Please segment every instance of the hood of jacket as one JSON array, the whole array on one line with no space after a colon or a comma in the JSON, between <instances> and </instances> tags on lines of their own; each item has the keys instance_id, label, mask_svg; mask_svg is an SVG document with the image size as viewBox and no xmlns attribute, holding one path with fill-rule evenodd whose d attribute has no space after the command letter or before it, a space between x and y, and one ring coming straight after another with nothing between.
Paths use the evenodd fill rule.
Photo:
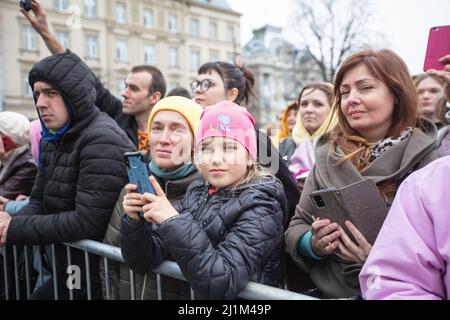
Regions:
<instances>
[{"instance_id":1,"label":"hood of jacket","mask_svg":"<svg viewBox=\"0 0 450 320\"><path fill-rule=\"evenodd\" d=\"M79 132L86 128L99 112L95 105L96 96L95 83L95 76L90 69L77 55L73 54L70 50L66 50L64 53L52 55L42 60L35 64L29 74L29 83L32 89L37 81L42 81L50 84L61 93L66 107L69 111L70 119L67 125L57 131L57 137L62 140L67 139L73 136L78 136ZM49 137L49 130L45 127L45 123L41 120L43 131L43 137ZM35 103L37 102L35 97Z\"/></svg>"}]
</instances>

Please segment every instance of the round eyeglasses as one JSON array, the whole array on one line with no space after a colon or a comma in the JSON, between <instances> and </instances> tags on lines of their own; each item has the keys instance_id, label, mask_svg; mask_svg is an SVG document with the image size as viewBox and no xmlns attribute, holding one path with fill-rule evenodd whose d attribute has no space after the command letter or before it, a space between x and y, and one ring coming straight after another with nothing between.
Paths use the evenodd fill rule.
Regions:
<instances>
[{"instance_id":1,"label":"round eyeglasses","mask_svg":"<svg viewBox=\"0 0 450 320\"><path fill-rule=\"evenodd\" d=\"M199 86L200 88L200 92L203 93L204 93L209 90L209 89L214 82L212 80L208 79L205 79L200 81L198 80L193 81L190 85L192 92L196 92L195 91Z\"/></svg>"}]
</instances>

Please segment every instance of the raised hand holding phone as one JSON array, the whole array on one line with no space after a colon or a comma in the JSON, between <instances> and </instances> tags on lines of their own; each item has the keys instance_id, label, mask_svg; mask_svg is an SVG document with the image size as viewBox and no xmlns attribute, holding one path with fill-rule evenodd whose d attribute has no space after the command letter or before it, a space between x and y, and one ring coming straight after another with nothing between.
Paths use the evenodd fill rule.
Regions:
<instances>
[{"instance_id":1,"label":"raised hand holding phone","mask_svg":"<svg viewBox=\"0 0 450 320\"><path fill-rule=\"evenodd\" d=\"M425 60L424 65L424 71L433 70L439 71L440 70L444 70L445 63L440 60L443 57L450 54L450 24L445 26L437 26L430 29Z\"/></svg>"},{"instance_id":2,"label":"raised hand holding phone","mask_svg":"<svg viewBox=\"0 0 450 320\"><path fill-rule=\"evenodd\" d=\"M155 194L147 193L143 194L143 199L148 203L143 206L144 215L144 219L150 222L154 223L161 224L168 219L179 214L175 209L167 198L164 192L160 186L155 178L151 175L150 181L155 191Z\"/></svg>"},{"instance_id":3,"label":"raised hand holding phone","mask_svg":"<svg viewBox=\"0 0 450 320\"><path fill-rule=\"evenodd\" d=\"M130 184L126 186L127 194L124 199L123 204L124 210L132 219L137 220L135 215L138 214L141 219L143 219L143 213L142 206L146 203L141 196L145 193L149 193L156 194L149 180L149 172L145 161L144 156L141 152L128 152L124 154L126 162L128 176Z\"/></svg>"}]
</instances>

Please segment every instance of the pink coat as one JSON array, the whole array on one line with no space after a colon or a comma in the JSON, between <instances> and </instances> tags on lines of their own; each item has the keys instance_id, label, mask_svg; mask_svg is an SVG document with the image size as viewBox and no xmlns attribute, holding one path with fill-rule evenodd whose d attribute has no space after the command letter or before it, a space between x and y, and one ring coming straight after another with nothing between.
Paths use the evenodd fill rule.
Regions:
<instances>
[{"instance_id":1,"label":"pink coat","mask_svg":"<svg viewBox=\"0 0 450 320\"><path fill-rule=\"evenodd\" d=\"M383 226L360 275L360 283L364 299L450 299L450 213L449 209L450 199L450 156L435 161L426 167L412 174L401 186Z\"/></svg>"}]
</instances>

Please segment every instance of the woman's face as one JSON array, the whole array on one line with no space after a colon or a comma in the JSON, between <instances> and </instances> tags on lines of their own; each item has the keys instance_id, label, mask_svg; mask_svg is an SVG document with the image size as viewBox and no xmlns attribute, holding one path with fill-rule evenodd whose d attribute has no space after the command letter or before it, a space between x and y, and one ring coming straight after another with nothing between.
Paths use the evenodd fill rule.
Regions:
<instances>
[{"instance_id":1,"label":"woman's face","mask_svg":"<svg viewBox=\"0 0 450 320\"><path fill-rule=\"evenodd\" d=\"M311 88L304 91L301 96L299 109L301 117L302 123L305 128L311 135L315 133L320 127L322 125L331 109L331 107L328 101L326 94L321 90Z\"/></svg>"},{"instance_id":2,"label":"woman's face","mask_svg":"<svg viewBox=\"0 0 450 320\"><path fill-rule=\"evenodd\" d=\"M188 123L184 117L177 112L164 110L158 112L155 116L150 127L151 130L149 138L150 151L152 159L153 159L158 167L168 170L173 169L183 164L191 161L194 139L192 132Z\"/></svg>"},{"instance_id":3,"label":"woman's face","mask_svg":"<svg viewBox=\"0 0 450 320\"><path fill-rule=\"evenodd\" d=\"M392 123L392 118L395 102L395 98L392 92L385 84L374 77L365 64L359 64L345 74L339 89L341 97L341 109L350 126L359 133L362 137L371 142L375 142L385 138Z\"/></svg>"},{"instance_id":4,"label":"woman's face","mask_svg":"<svg viewBox=\"0 0 450 320\"><path fill-rule=\"evenodd\" d=\"M214 70L210 70L208 73L197 75L197 83L203 83L197 86L193 91L194 95L193 100L197 103L204 108L218 103L222 101L227 100L233 101L233 100L229 92L226 90L224 82L220 75ZM208 86L208 85L204 83L209 83L209 88L205 90Z\"/></svg>"},{"instance_id":5,"label":"woman's face","mask_svg":"<svg viewBox=\"0 0 450 320\"><path fill-rule=\"evenodd\" d=\"M428 77L419 82L417 86L417 91L419 102L419 112L427 118L434 119L437 110L437 106L439 101L444 95L444 89L441 84L431 77Z\"/></svg>"}]
</instances>

